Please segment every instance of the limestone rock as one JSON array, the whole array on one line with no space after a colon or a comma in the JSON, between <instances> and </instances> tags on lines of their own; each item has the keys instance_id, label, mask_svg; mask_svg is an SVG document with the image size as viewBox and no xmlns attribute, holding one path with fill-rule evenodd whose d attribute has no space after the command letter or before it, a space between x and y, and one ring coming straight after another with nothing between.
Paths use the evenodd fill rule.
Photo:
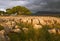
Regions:
<instances>
[{"instance_id":1,"label":"limestone rock","mask_svg":"<svg viewBox=\"0 0 60 41\"><path fill-rule=\"evenodd\" d=\"M21 31L20 29L14 29L11 31L18 33L22 32Z\"/></svg>"},{"instance_id":2,"label":"limestone rock","mask_svg":"<svg viewBox=\"0 0 60 41\"><path fill-rule=\"evenodd\" d=\"M39 25L35 24L33 28L37 30L43 27L41 26L43 25Z\"/></svg>"},{"instance_id":3,"label":"limestone rock","mask_svg":"<svg viewBox=\"0 0 60 41\"><path fill-rule=\"evenodd\" d=\"M2 30L0 32L0 41L10 41L9 37L6 35L5 36L5 32L6 31Z\"/></svg>"}]
</instances>

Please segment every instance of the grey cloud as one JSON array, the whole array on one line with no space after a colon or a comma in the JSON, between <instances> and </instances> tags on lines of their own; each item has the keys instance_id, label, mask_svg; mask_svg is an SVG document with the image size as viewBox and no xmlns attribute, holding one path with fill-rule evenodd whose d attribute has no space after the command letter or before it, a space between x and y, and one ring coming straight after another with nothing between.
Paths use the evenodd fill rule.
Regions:
<instances>
[{"instance_id":1,"label":"grey cloud","mask_svg":"<svg viewBox=\"0 0 60 41\"><path fill-rule=\"evenodd\" d=\"M0 0L1 1L29 1L27 0Z\"/></svg>"},{"instance_id":2,"label":"grey cloud","mask_svg":"<svg viewBox=\"0 0 60 41\"><path fill-rule=\"evenodd\" d=\"M9 5L9 1L0 1L0 8L5 8Z\"/></svg>"},{"instance_id":3,"label":"grey cloud","mask_svg":"<svg viewBox=\"0 0 60 41\"><path fill-rule=\"evenodd\" d=\"M26 5L29 7L33 10L39 11L42 10L55 11L59 11L60 9L60 0L36 0L30 5ZM59 3L58 4L58 2L59 2Z\"/></svg>"},{"instance_id":4,"label":"grey cloud","mask_svg":"<svg viewBox=\"0 0 60 41\"><path fill-rule=\"evenodd\" d=\"M20 6L24 6L30 3L26 1L13 1L12 3L12 0L8 6L10 7L20 5Z\"/></svg>"},{"instance_id":5,"label":"grey cloud","mask_svg":"<svg viewBox=\"0 0 60 41\"><path fill-rule=\"evenodd\" d=\"M54 2L56 3L56 2L60 2L60 0L9 0L7 1L7 0L4 1L4 0L2 0L0 1L0 8L8 8L8 7L13 7L13 6L20 5L20 6L24 6L28 8L33 11L34 10L34 11L39 11L39 10L58 10L58 9L55 9L56 7L54 7L53 5L57 6L58 7L57 5L54 4L51 4L51 3L54 3ZM50 8L50 6L54 8ZM51 5L50 4L51 4Z\"/></svg>"},{"instance_id":6,"label":"grey cloud","mask_svg":"<svg viewBox=\"0 0 60 41\"><path fill-rule=\"evenodd\" d=\"M0 1L0 8L5 8L12 7L18 5L23 6L29 4L29 2L25 1Z\"/></svg>"}]
</instances>

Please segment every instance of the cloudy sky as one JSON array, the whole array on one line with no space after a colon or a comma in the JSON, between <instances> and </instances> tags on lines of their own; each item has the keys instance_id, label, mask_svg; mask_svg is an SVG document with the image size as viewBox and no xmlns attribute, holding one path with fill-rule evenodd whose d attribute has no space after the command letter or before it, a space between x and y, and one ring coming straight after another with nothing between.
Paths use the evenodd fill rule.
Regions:
<instances>
[{"instance_id":1,"label":"cloudy sky","mask_svg":"<svg viewBox=\"0 0 60 41\"><path fill-rule=\"evenodd\" d=\"M21 5L19 6L24 6L31 10L32 11L37 12L35 11L47 10L54 10L59 11L59 9L57 9L53 6L54 5L56 4L54 4L52 5L51 2L53 3L54 1L55 3L60 1L58 0L0 0L0 10L4 10L4 9L13 7L14 6ZM49 5L50 3L51 5ZM60 5L60 4L59 3L59 5ZM51 6L51 7L50 8L50 6Z\"/></svg>"}]
</instances>

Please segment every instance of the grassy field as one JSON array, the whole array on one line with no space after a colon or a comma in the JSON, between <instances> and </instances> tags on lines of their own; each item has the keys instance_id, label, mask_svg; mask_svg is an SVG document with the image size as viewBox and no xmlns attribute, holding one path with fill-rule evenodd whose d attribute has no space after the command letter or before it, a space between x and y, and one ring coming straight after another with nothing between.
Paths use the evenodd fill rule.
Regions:
<instances>
[{"instance_id":1,"label":"grassy field","mask_svg":"<svg viewBox=\"0 0 60 41\"><path fill-rule=\"evenodd\" d=\"M0 21L2 20L2 22L0 22L0 24L1 26L0 26L0 31L5 29L4 28L5 26L3 24L9 25L7 27L10 27L11 26L13 31L14 29L19 29L20 31L17 32L11 31L7 35L10 38L10 41L60 41L60 22L59 21L60 21L60 18L59 17L51 17L51 16L23 16L23 17L22 16L18 16L18 17L17 16L14 16L14 17L13 16L8 16L8 17L6 16L6 17L5 16L2 17L2 16L0 16ZM28 23L28 21L26 21L26 18L28 20L30 19L31 20L31 19L35 19L35 20L41 19L39 20L40 21L40 23L37 22L37 21L31 23ZM17 24L18 28L15 27ZM37 25L35 29L35 25ZM14 25L14 26L11 26L11 25ZM21 21L20 19L22 19ZM16 24L16 25L13 24ZM43 21L43 20L45 20ZM45 24L43 25L43 24ZM3 21L4 20L4 21ZM25 20L25 21L24 20ZM37 23L38 23L38 24ZM40 26L41 25L41 26ZM10 28L9 29L10 29ZM38 29L37 29L38 28Z\"/></svg>"},{"instance_id":2,"label":"grassy field","mask_svg":"<svg viewBox=\"0 0 60 41\"><path fill-rule=\"evenodd\" d=\"M50 26L47 25L44 25L44 26L42 25L42 28L39 29L38 30L35 30L31 24L27 24L27 23L20 23L20 24L16 24L19 25L20 27L19 29L22 31L20 33L10 33L8 35L10 37L11 41L60 41L60 35L59 32L56 32L56 33L53 32L53 33L50 33L48 30L50 29L54 29L55 28L57 29L58 26L56 25L56 26L54 26L51 28ZM22 29L25 28L25 30ZM60 27L60 26L59 27ZM27 30L28 29L28 30ZM59 29L58 29L59 30ZM56 31L57 31L57 30Z\"/></svg>"}]
</instances>

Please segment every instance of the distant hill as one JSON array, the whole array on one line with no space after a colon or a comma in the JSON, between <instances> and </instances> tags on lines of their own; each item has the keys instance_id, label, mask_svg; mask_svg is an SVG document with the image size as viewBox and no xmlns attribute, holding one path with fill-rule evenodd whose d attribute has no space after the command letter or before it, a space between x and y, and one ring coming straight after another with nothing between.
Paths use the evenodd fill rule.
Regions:
<instances>
[{"instance_id":1,"label":"distant hill","mask_svg":"<svg viewBox=\"0 0 60 41\"><path fill-rule=\"evenodd\" d=\"M60 17L60 12L50 11L39 11L37 12L31 15L59 15Z\"/></svg>"}]
</instances>

